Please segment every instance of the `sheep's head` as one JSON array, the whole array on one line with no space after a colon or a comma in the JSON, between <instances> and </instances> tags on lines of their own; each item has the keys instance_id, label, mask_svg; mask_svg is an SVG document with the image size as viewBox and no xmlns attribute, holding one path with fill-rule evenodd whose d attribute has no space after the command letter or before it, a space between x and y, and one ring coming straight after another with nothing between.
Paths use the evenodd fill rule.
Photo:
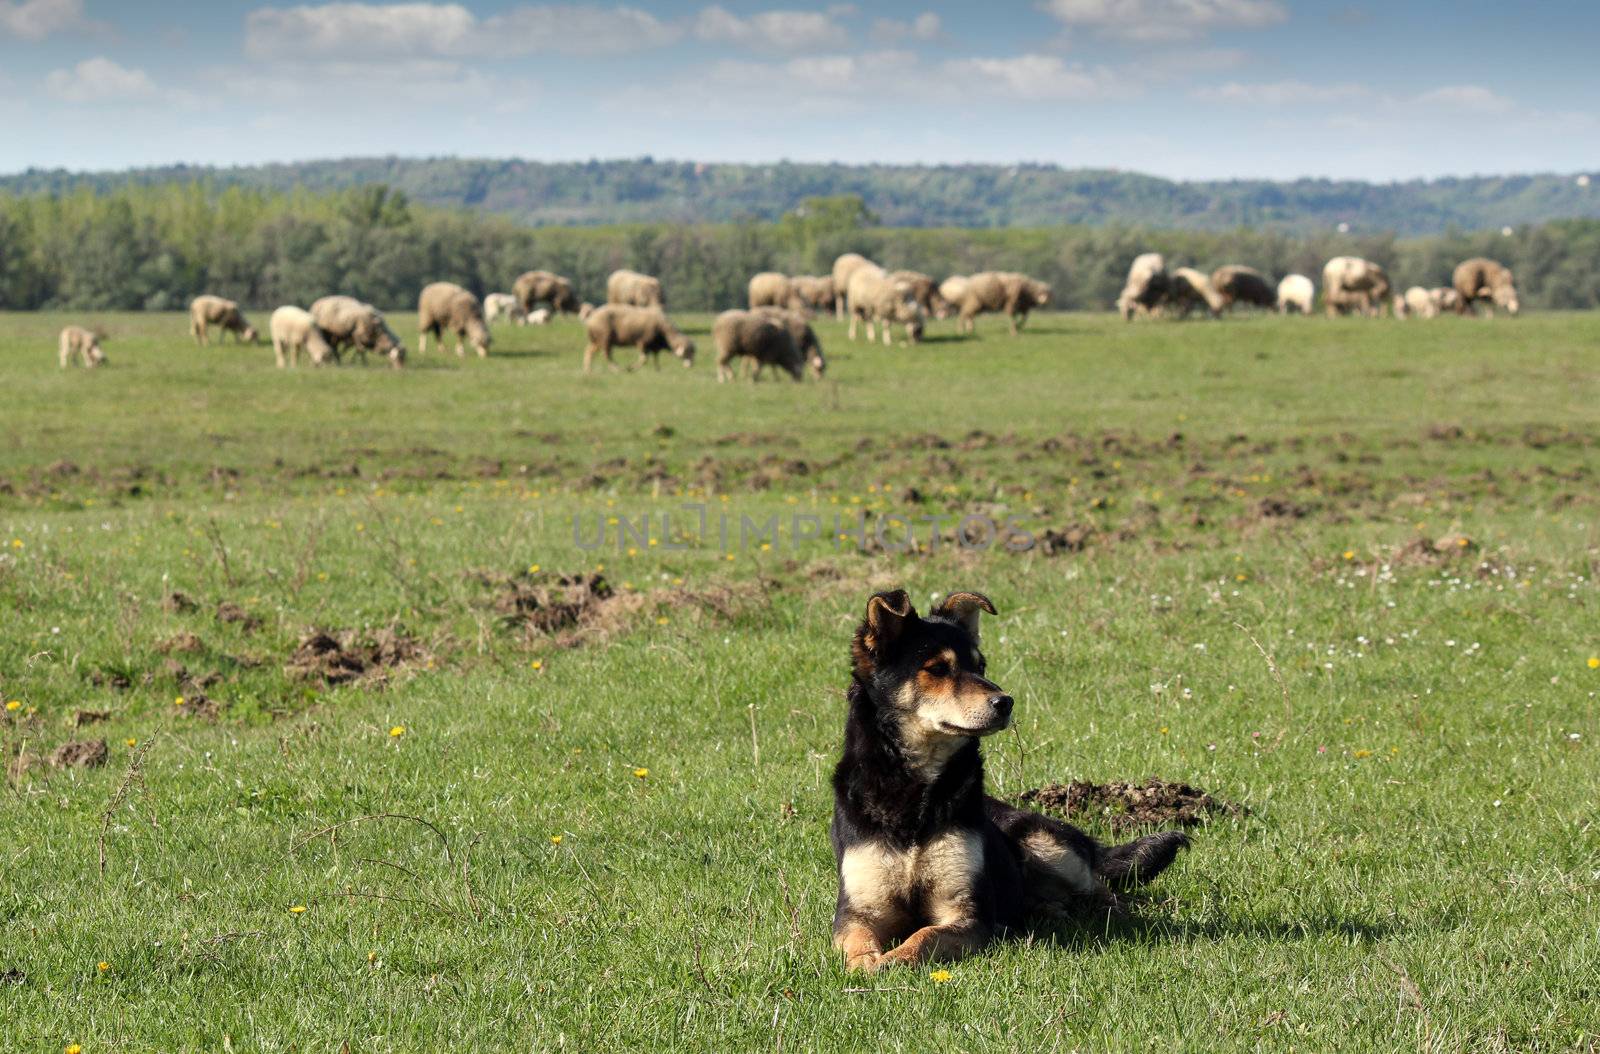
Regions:
<instances>
[{"instance_id":1,"label":"sheep's head","mask_svg":"<svg viewBox=\"0 0 1600 1054\"><path fill-rule=\"evenodd\" d=\"M107 364L108 360L103 350L97 340L88 347L85 354L88 366L92 368Z\"/></svg>"},{"instance_id":2,"label":"sheep's head","mask_svg":"<svg viewBox=\"0 0 1600 1054\"><path fill-rule=\"evenodd\" d=\"M1028 286L1030 295L1036 306L1043 307L1050 303L1053 291L1049 284L1038 281L1030 281Z\"/></svg>"},{"instance_id":3,"label":"sheep's head","mask_svg":"<svg viewBox=\"0 0 1600 1054\"><path fill-rule=\"evenodd\" d=\"M1512 272L1508 269L1503 271L1497 276L1492 288L1491 297L1495 305L1503 308L1514 316L1519 313L1520 305L1514 285Z\"/></svg>"},{"instance_id":4,"label":"sheep's head","mask_svg":"<svg viewBox=\"0 0 1600 1054\"><path fill-rule=\"evenodd\" d=\"M241 340L247 343L253 344L258 343L259 333L252 325L245 324L240 334Z\"/></svg>"},{"instance_id":5,"label":"sheep's head","mask_svg":"<svg viewBox=\"0 0 1600 1054\"><path fill-rule=\"evenodd\" d=\"M681 360L684 367L688 368L692 366L696 350L693 340L680 333L671 338L670 345L674 354Z\"/></svg>"}]
</instances>

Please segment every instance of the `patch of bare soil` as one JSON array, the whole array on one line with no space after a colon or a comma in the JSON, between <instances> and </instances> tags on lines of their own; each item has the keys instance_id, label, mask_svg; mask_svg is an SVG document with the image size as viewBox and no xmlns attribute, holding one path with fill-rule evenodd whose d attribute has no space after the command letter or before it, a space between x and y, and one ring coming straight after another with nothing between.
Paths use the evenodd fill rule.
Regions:
<instances>
[{"instance_id":1,"label":"patch of bare soil","mask_svg":"<svg viewBox=\"0 0 1600 1054\"><path fill-rule=\"evenodd\" d=\"M57 768L75 767L80 768L96 767L102 765L108 760L109 752L106 739L70 741L59 746L50 756L50 763Z\"/></svg>"},{"instance_id":2,"label":"patch of bare soil","mask_svg":"<svg viewBox=\"0 0 1600 1054\"><path fill-rule=\"evenodd\" d=\"M238 624L244 633L251 633L260 627L262 623L259 617L248 612L241 606L231 601L224 600L218 603L215 616L219 622Z\"/></svg>"},{"instance_id":3,"label":"patch of bare soil","mask_svg":"<svg viewBox=\"0 0 1600 1054\"><path fill-rule=\"evenodd\" d=\"M188 613L196 610L197 605L193 599L180 591L171 591L162 598L162 608L169 613Z\"/></svg>"},{"instance_id":4,"label":"patch of bare soil","mask_svg":"<svg viewBox=\"0 0 1600 1054\"><path fill-rule=\"evenodd\" d=\"M1045 556L1053 556L1064 553L1074 553L1083 551L1089 544L1095 533L1095 529L1091 525L1073 524L1059 529L1053 528L1046 529L1036 537L1035 545Z\"/></svg>"},{"instance_id":5,"label":"patch of bare soil","mask_svg":"<svg viewBox=\"0 0 1600 1054\"><path fill-rule=\"evenodd\" d=\"M525 637L547 641L562 649L603 642L623 633L642 611L666 609L706 610L722 621L731 621L754 602L763 587L756 583L617 592L601 574L552 574L504 576L479 573L476 579L496 590L491 603L505 625L521 631Z\"/></svg>"},{"instance_id":6,"label":"patch of bare soil","mask_svg":"<svg viewBox=\"0 0 1600 1054\"><path fill-rule=\"evenodd\" d=\"M1454 534L1437 539L1417 538L1407 543L1396 551L1394 561L1399 564L1433 565L1447 562L1476 552L1478 547L1476 542L1464 535Z\"/></svg>"},{"instance_id":7,"label":"patch of bare soil","mask_svg":"<svg viewBox=\"0 0 1600 1054\"><path fill-rule=\"evenodd\" d=\"M163 654L170 654L174 653L191 654L198 653L204 650L204 643L196 634L186 631L181 631L156 643L155 647L157 651Z\"/></svg>"},{"instance_id":8,"label":"patch of bare soil","mask_svg":"<svg viewBox=\"0 0 1600 1054\"><path fill-rule=\"evenodd\" d=\"M82 727L86 725L104 722L110 719L110 712L103 710L76 710L72 716L71 723L74 728Z\"/></svg>"},{"instance_id":9,"label":"patch of bare soil","mask_svg":"<svg viewBox=\"0 0 1600 1054\"><path fill-rule=\"evenodd\" d=\"M1074 820L1099 823L1118 834L1150 826L1195 826L1207 823L1212 815L1240 815L1246 812L1243 806L1218 799L1204 791L1186 784L1170 782L1151 777L1142 783L1120 781L1103 784L1075 781L1064 785L1055 783L1023 792L1017 799L1018 803L1061 815Z\"/></svg>"},{"instance_id":10,"label":"patch of bare soil","mask_svg":"<svg viewBox=\"0 0 1600 1054\"><path fill-rule=\"evenodd\" d=\"M315 631L304 636L286 664L285 673L293 679L318 680L330 685L358 682L372 686L381 686L393 670L428 661L429 656L421 641L407 634L400 627L390 626L365 635L355 630Z\"/></svg>"}]
</instances>

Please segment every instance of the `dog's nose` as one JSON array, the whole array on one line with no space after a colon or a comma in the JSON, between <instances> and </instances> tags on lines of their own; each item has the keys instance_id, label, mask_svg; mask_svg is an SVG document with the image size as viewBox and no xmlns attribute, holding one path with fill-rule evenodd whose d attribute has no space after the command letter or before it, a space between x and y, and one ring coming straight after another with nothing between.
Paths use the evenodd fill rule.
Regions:
<instances>
[{"instance_id":1,"label":"dog's nose","mask_svg":"<svg viewBox=\"0 0 1600 1054\"><path fill-rule=\"evenodd\" d=\"M1013 710L1014 700L1010 695L998 694L990 697L988 701L991 708L1000 716L1009 716Z\"/></svg>"}]
</instances>

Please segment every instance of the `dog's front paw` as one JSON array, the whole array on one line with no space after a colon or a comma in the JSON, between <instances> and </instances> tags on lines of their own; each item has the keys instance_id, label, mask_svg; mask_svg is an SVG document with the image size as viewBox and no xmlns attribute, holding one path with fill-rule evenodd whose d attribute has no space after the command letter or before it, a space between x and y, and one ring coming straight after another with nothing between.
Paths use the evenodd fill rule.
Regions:
<instances>
[{"instance_id":1,"label":"dog's front paw","mask_svg":"<svg viewBox=\"0 0 1600 1054\"><path fill-rule=\"evenodd\" d=\"M848 958L846 962L847 972L855 972L876 973L880 967L879 963L883 957L879 952L863 952Z\"/></svg>"}]
</instances>

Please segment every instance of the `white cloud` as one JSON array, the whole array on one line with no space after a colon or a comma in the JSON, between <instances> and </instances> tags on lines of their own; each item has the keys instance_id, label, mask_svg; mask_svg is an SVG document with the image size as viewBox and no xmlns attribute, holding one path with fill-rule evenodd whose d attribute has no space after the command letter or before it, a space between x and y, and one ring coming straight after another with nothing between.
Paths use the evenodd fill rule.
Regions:
<instances>
[{"instance_id":1,"label":"white cloud","mask_svg":"<svg viewBox=\"0 0 1600 1054\"><path fill-rule=\"evenodd\" d=\"M27 40L39 40L58 32L93 29L99 26L86 17L82 0L0 0L0 31Z\"/></svg>"},{"instance_id":2,"label":"white cloud","mask_svg":"<svg viewBox=\"0 0 1600 1054\"><path fill-rule=\"evenodd\" d=\"M1166 42L1196 38L1217 30L1234 29L1259 29L1282 23L1289 15L1281 0L1043 0L1038 7L1070 28L1083 27L1108 36L1139 42Z\"/></svg>"},{"instance_id":3,"label":"white cloud","mask_svg":"<svg viewBox=\"0 0 1600 1054\"><path fill-rule=\"evenodd\" d=\"M1516 109L1516 104L1511 100L1485 87L1473 85L1444 86L1422 93L1414 99L1419 104L1441 106L1486 115L1506 115Z\"/></svg>"},{"instance_id":4,"label":"white cloud","mask_svg":"<svg viewBox=\"0 0 1600 1054\"><path fill-rule=\"evenodd\" d=\"M776 51L810 51L841 47L849 44L849 35L836 19L833 13L791 10L773 10L742 17L714 4L703 9L693 21L693 33L701 40Z\"/></svg>"},{"instance_id":5,"label":"white cloud","mask_svg":"<svg viewBox=\"0 0 1600 1054\"><path fill-rule=\"evenodd\" d=\"M926 42L936 40L941 36L943 27L941 17L933 12L924 12L907 21L902 21L880 17L874 21L871 32L875 39L883 42L894 43L910 40Z\"/></svg>"},{"instance_id":6,"label":"white cloud","mask_svg":"<svg viewBox=\"0 0 1600 1054\"><path fill-rule=\"evenodd\" d=\"M980 89L984 88L1027 101L1055 101L1101 99L1113 96L1121 89L1120 77L1105 68L1087 68L1077 64L1068 65L1058 55L1026 54L1007 58L980 58L957 60L944 64L946 72Z\"/></svg>"},{"instance_id":7,"label":"white cloud","mask_svg":"<svg viewBox=\"0 0 1600 1054\"><path fill-rule=\"evenodd\" d=\"M681 35L678 29L637 8L578 4L519 6L482 20L461 4L407 3L392 4L336 3L324 5L258 9L246 18L246 51L255 58L293 61L317 58L364 59L425 56L466 58L488 54L511 55L550 52L591 55L634 52L671 43Z\"/></svg>"},{"instance_id":8,"label":"white cloud","mask_svg":"<svg viewBox=\"0 0 1600 1054\"><path fill-rule=\"evenodd\" d=\"M1327 105L1369 99L1374 95L1368 86L1352 83L1315 84L1294 80L1256 83L1231 82L1219 85L1198 87L1190 92L1193 98L1206 102L1265 107L1282 107L1308 105Z\"/></svg>"},{"instance_id":9,"label":"white cloud","mask_svg":"<svg viewBox=\"0 0 1600 1054\"><path fill-rule=\"evenodd\" d=\"M142 70L126 68L102 55L79 62L73 69L55 69L46 76L45 87L49 94L62 101L73 103L142 102L155 98L159 93L154 81Z\"/></svg>"}]
</instances>

